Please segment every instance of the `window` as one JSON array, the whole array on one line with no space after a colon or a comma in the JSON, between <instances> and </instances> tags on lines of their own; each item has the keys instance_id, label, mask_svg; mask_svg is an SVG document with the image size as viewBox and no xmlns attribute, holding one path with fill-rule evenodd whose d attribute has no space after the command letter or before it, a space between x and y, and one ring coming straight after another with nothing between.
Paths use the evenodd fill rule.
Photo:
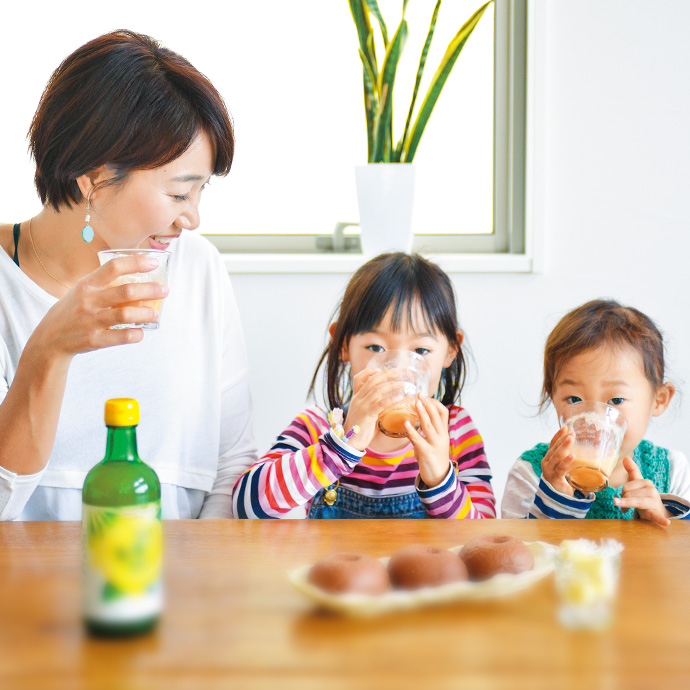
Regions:
<instances>
[{"instance_id":1,"label":"window","mask_svg":"<svg viewBox=\"0 0 690 690\"><path fill-rule=\"evenodd\" d=\"M356 52L356 31L346 4L329 3L318 15L319 36L306 52L288 50L295 35L274 35L279 53L287 55L279 73L271 74L272 64L257 61L267 82L281 85L276 97L266 93L261 112L275 101L273 128L242 144L244 115L243 92L237 93L236 119L239 143L236 166L226 184L234 189L227 229L217 228L213 240L221 250L233 253L332 253L334 242L340 251L359 253L354 166L366 162L366 140L360 64ZM488 9L465 45L432 115L414 161L417 168L414 226L416 250L438 253L524 253L526 0L497 0ZM397 71L394 100L394 139L403 129L418 60L435 2L419 0L408 5L409 38ZM417 109L450 39L481 3L476 0L458 0L442 5L417 104ZM378 2L392 36L399 20L400 2ZM312 97L305 96L304 80L319 86ZM261 143L268 158L253 162L248 159L259 154ZM325 59L317 66L309 53L320 52ZM254 191L263 187L268 194L261 202ZM334 240L332 232L339 223L341 236ZM307 74L299 65L310 64Z\"/></svg>"},{"instance_id":2,"label":"window","mask_svg":"<svg viewBox=\"0 0 690 690\"><path fill-rule=\"evenodd\" d=\"M5 70L4 87L11 105L2 113L4 165L0 171L8 220L21 220L40 210L32 185L33 168L26 152L26 132L46 81L62 59L79 46L101 33L123 27L151 35L186 57L212 80L226 100L235 122L237 141L236 159L228 179L214 179L204 196L201 229L220 249L234 254L271 253L337 254L328 249L336 223L355 223L358 218L353 168L367 160L361 72L356 35L347 0L304 0L298 6L278 0L260 3L210 0L192 14L185 2L170 0L165 11L138 0L120 0L115 10L109 5L96 5L66 21L58 5L46 2L38 25L31 4L14 4L7 19L11 29L0 48L0 56L11 65L22 55L22 70ZM494 0L466 44L434 110L414 161L417 167L415 248L431 252L520 253L524 251L524 185L526 0ZM394 98L394 136L399 136L409 103L414 75L436 0L416 0L408 5L409 38L398 70ZM442 5L418 100L419 104L452 36L479 6L482 0L447 0ZM392 36L400 18L401 0L378 0ZM354 257L358 252L358 227L346 226L342 243ZM25 37L29 35L41 51L26 51Z\"/></svg>"}]
</instances>

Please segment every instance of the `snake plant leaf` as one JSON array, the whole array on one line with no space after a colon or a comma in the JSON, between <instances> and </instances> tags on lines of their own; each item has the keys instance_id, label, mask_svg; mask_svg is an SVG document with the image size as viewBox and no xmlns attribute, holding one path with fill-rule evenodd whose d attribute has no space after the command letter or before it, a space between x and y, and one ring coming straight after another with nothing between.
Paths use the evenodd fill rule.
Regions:
<instances>
[{"instance_id":1,"label":"snake plant leaf","mask_svg":"<svg viewBox=\"0 0 690 690\"><path fill-rule=\"evenodd\" d=\"M367 126L367 143L368 159L369 163L373 150L373 125L378 102L376 90L376 80L372 72L366 55L359 49L359 53L363 66L364 89L365 97L365 110Z\"/></svg>"},{"instance_id":2,"label":"snake plant leaf","mask_svg":"<svg viewBox=\"0 0 690 690\"><path fill-rule=\"evenodd\" d=\"M375 88L378 70L372 28L369 18L369 12L363 0L349 0L349 5L358 35L360 56L364 56L363 65L363 86L365 106L365 112L367 135L367 152L368 160L371 161L373 149L373 134L375 105L371 98L371 91L367 84L367 71L374 76L373 83Z\"/></svg>"},{"instance_id":3,"label":"snake plant leaf","mask_svg":"<svg viewBox=\"0 0 690 690\"><path fill-rule=\"evenodd\" d=\"M367 38L366 43L366 49L365 54L369 56L370 69L374 77L374 87L377 88L378 77L379 73L378 70L378 66L376 63L376 57L374 41L375 41L374 36L373 29ZM371 62L372 58L374 60L374 64L372 66Z\"/></svg>"},{"instance_id":4,"label":"snake plant leaf","mask_svg":"<svg viewBox=\"0 0 690 690\"><path fill-rule=\"evenodd\" d=\"M377 0L363 0L367 8L374 16L377 20L381 31L384 47L388 47L388 36L386 24L380 11Z\"/></svg>"},{"instance_id":5,"label":"snake plant leaf","mask_svg":"<svg viewBox=\"0 0 690 690\"><path fill-rule=\"evenodd\" d=\"M371 162L382 162L390 159L392 108L392 102L393 90L398 63L406 42L408 33L407 23L404 16L387 48L378 80L377 88L379 99L378 108L374 122L373 151ZM388 157L386 157L386 149L388 149Z\"/></svg>"},{"instance_id":6,"label":"snake plant leaf","mask_svg":"<svg viewBox=\"0 0 690 690\"><path fill-rule=\"evenodd\" d=\"M461 28L451 41L432 80L409 136L403 146L403 154L404 162L409 163L413 160L421 137L428 122L429 118L452 69L467 40L474 30L488 6L494 0L489 0L474 13Z\"/></svg>"},{"instance_id":7,"label":"snake plant leaf","mask_svg":"<svg viewBox=\"0 0 690 690\"><path fill-rule=\"evenodd\" d=\"M377 65L374 70L370 70L370 74L374 76L373 83L373 93L375 97L373 110L366 110L367 126L368 156L368 162L373 162L374 136L374 122L376 114L378 110L380 99L380 95L378 91L378 78ZM369 54L375 55L374 40L374 34L372 29L367 39L367 45L369 48ZM366 101L366 80L365 83L365 110L367 106Z\"/></svg>"},{"instance_id":8,"label":"snake plant leaf","mask_svg":"<svg viewBox=\"0 0 690 690\"><path fill-rule=\"evenodd\" d=\"M358 36L360 49L367 57L371 71L377 76L377 63L373 39L372 27L369 18L369 12L366 4L366 0L349 0L350 9L356 28Z\"/></svg>"},{"instance_id":9,"label":"snake plant leaf","mask_svg":"<svg viewBox=\"0 0 690 690\"><path fill-rule=\"evenodd\" d=\"M428 54L432 41L441 4L441 0L438 0L433 11L429 29L427 35L422 51L416 76L414 86L412 97L405 124L403 134L395 150L394 158L394 162L400 162L403 146L407 138L420 85L422 78Z\"/></svg>"},{"instance_id":10,"label":"snake plant leaf","mask_svg":"<svg viewBox=\"0 0 690 690\"><path fill-rule=\"evenodd\" d=\"M375 106L377 98L376 85L376 79L370 67L367 56L360 50L359 53L363 66L363 72L365 87L367 92L367 96L371 94L372 107Z\"/></svg>"}]
</instances>

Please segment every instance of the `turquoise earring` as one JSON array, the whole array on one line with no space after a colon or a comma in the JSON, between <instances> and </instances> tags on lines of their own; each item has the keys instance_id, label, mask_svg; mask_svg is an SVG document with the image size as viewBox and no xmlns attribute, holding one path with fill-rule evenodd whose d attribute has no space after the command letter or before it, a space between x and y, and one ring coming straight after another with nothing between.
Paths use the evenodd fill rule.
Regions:
<instances>
[{"instance_id":1,"label":"turquoise earring","mask_svg":"<svg viewBox=\"0 0 690 690\"><path fill-rule=\"evenodd\" d=\"M90 194L87 200L86 208L85 225L82 230L82 238L84 242L89 243L94 239L94 231L89 223L91 219L90 210Z\"/></svg>"}]
</instances>

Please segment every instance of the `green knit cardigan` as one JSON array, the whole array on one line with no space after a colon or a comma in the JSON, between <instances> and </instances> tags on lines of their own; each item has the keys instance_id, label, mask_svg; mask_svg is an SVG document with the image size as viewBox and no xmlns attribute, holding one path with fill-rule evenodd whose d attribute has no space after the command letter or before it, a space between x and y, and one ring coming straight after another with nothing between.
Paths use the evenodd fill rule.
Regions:
<instances>
[{"instance_id":1,"label":"green knit cardigan","mask_svg":"<svg viewBox=\"0 0 690 690\"><path fill-rule=\"evenodd\" d=\"M660 494L668 493L670 484L669 471L668 450L656 446L649 441L643 440L634 451L633 459L640 469L642 476L652 481ZM632 519L634 511L630 509L623 511L613 504L613 499L621 496L623 485L615 488L608 487L594 494L595 498L586 515L587 519ZM519 456L530 463L537 477L541 477L541 462L549 448L549 444L541 443Z\"/></svg>"}]
</instances>

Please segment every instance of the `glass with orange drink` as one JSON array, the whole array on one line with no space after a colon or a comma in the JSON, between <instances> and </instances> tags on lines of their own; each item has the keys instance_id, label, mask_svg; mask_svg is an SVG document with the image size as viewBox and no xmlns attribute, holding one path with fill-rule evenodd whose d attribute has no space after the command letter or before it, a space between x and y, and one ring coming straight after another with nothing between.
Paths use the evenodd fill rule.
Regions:
<instances>
[{"instance_id":1,"label":"glass with orange drink","mask_svg":"<svg viewBox=\"0 0 690 690\"><path fill-rule=\"evenodd\" d=\"M167 286L168 267L171 253L163 250L145 249L120 249L118 250L104 250L98 252L100 264L103 265L112 259L130 256L142 256L158 260L158 266L149 272L128 274L119 277L112 285L116 286L131 283L139 283L156 282ZM137 300L126 303L128 306L149 307L161 313L163 302L163 298L153 300ZM156 321L149 322L116 324L110 328L115 329L136 328L147 329L158 329L160 324Z\"/></svg>"},{"instance_id":2,"label":"glass with orange drink","mask_svg":"<svg viewBox=\"0 0 690 690\"><path fill-rule=\"evenodd\" d=\"M389 437L398 438L408 437L404 422L409 421L416 430L420 429L420 424L415 408L417 394L428 395L431 370L428 364L422 356L414 352L406 350L391 350L378 353L368 362L367 368L382 370L393 370L397 373L393 379L403 382L403 399L395 402L385 409L379 416L377 424L379 430Z\"/></svg>"},{"instance_id":3,"label":"glass with orange drink","mask_svg":"<svg viewBox=\"0 0 690 690\"><path fill-rule=\"evenodd\" d=\"M580 401L567 406L560 417L561 426L566 426L576 435L572 451L575 458L565 478L572 487L584 493L597 492L607 487L609 478L619 459L620 452L627 425L623 415L615 407L599 402Z\"/></svg>"}]
</instances>

